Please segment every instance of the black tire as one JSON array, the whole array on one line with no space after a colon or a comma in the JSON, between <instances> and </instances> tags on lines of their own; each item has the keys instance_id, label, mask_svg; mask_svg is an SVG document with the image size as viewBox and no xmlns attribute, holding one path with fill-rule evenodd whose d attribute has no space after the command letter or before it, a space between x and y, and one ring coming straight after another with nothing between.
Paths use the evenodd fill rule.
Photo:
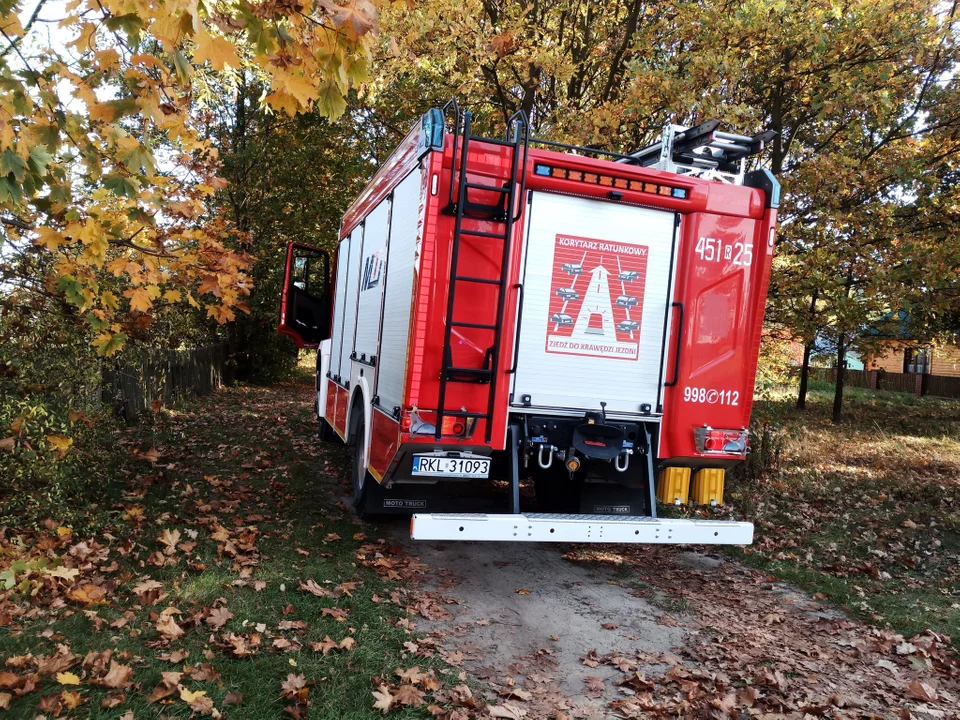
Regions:
<instances>
[{"instance_id":1,"label":"black tire","mask_svg":"<svg viewBox=\"0 0 960 720\"><path fill-rule=\"evenodd\" d=\"M318 439L321 441L327 442L334 439L334 432L330 426L324 418L320 417L318 420Z\"/></svg>"},{"instance_id":2,"label":"black tire","mask_svg":"<svg viewBox=\"0 0 960 720\"><path fill-rule=\"evenodd\" d=\"M354 429L351 435L351 444L352 456L351 469L353 489L353 499L352 504L359 518L367 518L371 516L367 509L367 501L370 490L370 483L375 481L367 470L363 460L365 428L365 422L362 406L358 405L353 408L353 417L359 418L354 424Z\"/></svg>"}]
</instances>

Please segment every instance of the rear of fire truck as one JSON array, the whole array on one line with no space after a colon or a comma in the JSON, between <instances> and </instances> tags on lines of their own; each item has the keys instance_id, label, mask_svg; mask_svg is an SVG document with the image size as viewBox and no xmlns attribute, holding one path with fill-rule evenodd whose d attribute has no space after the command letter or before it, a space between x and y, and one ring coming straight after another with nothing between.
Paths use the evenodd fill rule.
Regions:
<instances>
[{"instance_id":1,"label":"rear of fire truck","mask_svg":"<svg viewBox=\"0 0 960 720\"><path fill-rule=\"evenodd\" d=\"M355 449L354 500L361 513L412 512L411 534L420 539L749 544L753 540L751 523L657 518L657 503L722 505L725 471L743 460L750 447L748 428L780 188L768 171L745 172L748 158L760 152L770 135L743 136L721 131L714 120L694 127L667 126L660 141L634 154L612 153L531 139L523 116L513 117L505 140L473 136L470 115L453 107L451 112L430 111L397 152L410 167L378 174L381 196L392 198L403 182L420 185L416 206L391 206L384 249L386 295L391 283L390 219L404 212L418 218L404 370L397 406L382 407L376 358L386 352L382 316L374 362L350 380L331 374L322 343L318 371L318 416ZM289 258L283 310L292 318L296 292L294 259ZM361 314L348 294L332 293L335 337L337 312ZM356 207L346 217L343 235L363 223ZM486 500L473 500L467 490L486 490ZM288 319L280 328L302 340ZM521 489L531 479L535 500ZM384 296L380 315L394 305Z\"/></svg>"}]
</instances>

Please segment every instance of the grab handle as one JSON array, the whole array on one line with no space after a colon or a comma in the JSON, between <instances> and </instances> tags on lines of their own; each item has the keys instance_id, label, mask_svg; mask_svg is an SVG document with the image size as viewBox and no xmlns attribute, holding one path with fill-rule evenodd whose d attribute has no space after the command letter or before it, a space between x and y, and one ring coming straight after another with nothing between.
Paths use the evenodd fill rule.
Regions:
<instances>
[{"instance_id":1,"label":"grab handle","mask_svg":"<svg viewBox=\"0 0 960 720\"><path fill-rule=\"evenodd\" d=\"M507 374L515 374L518 366L518 356L520 340L520 334L522 319L524 292L524 285L519 283L513 286L519 291L518 312L517 316L515 344L513 358L512 366L507 372Z\"/></svg>"},{"instance_id":2,"label":"grab handle","mask_svg":"<svg viewBox=\"0 0 960 720\"><path fill-rule=\"evenodd\" d=\"M680 359L683 337L684 311L684 306L682 302L673 302L672 307L679 308L679 320L677 330L677 337L674 356L673 381L664 382L664 387L671 387L676 385L679 379Z\"/></svg>"}]
</instances>

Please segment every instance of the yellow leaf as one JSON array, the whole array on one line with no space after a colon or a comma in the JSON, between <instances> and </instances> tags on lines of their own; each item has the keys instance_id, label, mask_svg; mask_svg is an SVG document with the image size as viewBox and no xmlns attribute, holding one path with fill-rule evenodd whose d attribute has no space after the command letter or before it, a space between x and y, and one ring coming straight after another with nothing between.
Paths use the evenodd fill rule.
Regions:
<instances>
[{"instance_id":1,"label":"yellow leaf","mask_svg":"<svg viewBox=\"0 0 960 720\"><path fill-rule=\"evenodd\" d=\"M42 227L37 230L39 237L34 240L34 244L45 247L51 251L56 251L60 246L69 244L69 242L60 232L48 227Z\"/></svg>"},{"instance_id":2,"label":"yellow leaf","mask_svg":"<svg viewBox=\"0 0 960 720\"><path fill-rule=\"evenodd\" d=\"M58 682L63 685L80 685L80 678L76 674L69 672L57 673L56 677Z\"/></svg>"},{"instance_id":3,"label":"yellow leaf","mask_svg":"<svg viewBox=\"0 0 960 720\"><path fill-rule=\"evenodd\" d=\"M200 690L194 692L182 686L180 688L180 699L189 704L195 702L197 699L206 695L206 691Z\"/></svg>"},{"instance_id":4,"label":"yellow leaf","mask_svg":"<svg viewBox=\"0 0 960 720\"><path fill-rule=\"evenodd\" d=\"M275 84L280 86L280 88L293 95L303 108L306 108L310 102L318 97L318 90L317 83L299 72L295 73L277 72L274 78Z\"/></svg>"},{"instance_id":5,"label":"yellow leaf","mask_svg":"<svg viewBox=\"0 0 960 720\"><path fill-rule=\"evenodd\" d=\"M240 68L240 61L233 44L225 38L212 36L202 28L194 37L197 44L193 59L195 63L201 64L208 60L216 71L222 71L225 65L235 68Z\"/></svg>"},{"instance_id":6,"label":"yellow leaf","mask_svg":"<svg viewBox=\"0 0 960 720\"><path fill-rule=\"evenodd\" d=\"M170 303L174 303L178 302L182 299L182 295L180 291L175 289L171 289L163 292L163 298Z\"/></svg>"},{"instance_id":7,"label":"yellow leaf","mask_svg":"<svg viewBox=\"0 0 960 720\"><path fill-rule=\"evenodd\" d=\"M64 457L67 451L69 450L73 443L72 439L63 435L58 434L46 435L46 439L51 449L55 450L59 453L60 457Z\"/></svg>"},{"instance_id":8,"label":"yellow leaf","mask_svg":"<svg viewBox=\"0 0 960 720\"><path fill-rule=\"evenodd\" d=\"M65 526L58 526L56 532L59 537L63 537L72 534L72 528Z\"/></svg>"},{"instance_id":9,"label":"yellow leaf","mask_svg":"<svg viewBox=\"0 0 960 720\"><path fill-rule=\"evenodd\" d=\"M150 295L146 288L142 287L138 287L124 291L124 296L130 299L130 306L132 310L146 312L150 310L152 306Z\"/></svg>"},{"instance_id":10,"label":"yellow leaf","mask_svg":"<svg viewBox=\"0 0 960 720\"><path fill-rule=\"evenodd\" d=\"M62 691L61 696L65 706L70 710L75 709L82 704L83 700L82 696L78 692L72 691Z\"/></svg>"},{"instance_id":11,"label":"yellow leaf","mask_svg":"<svg viewBox=\"0 0 960 720\"><path fill-rule=\"evenodd\" d=\"M284 112L291 117L296 115L299 106L296 98L285 92L278 90L265 97L265 103L275 110L279 110Z\"/></svg>"}]
</instances>

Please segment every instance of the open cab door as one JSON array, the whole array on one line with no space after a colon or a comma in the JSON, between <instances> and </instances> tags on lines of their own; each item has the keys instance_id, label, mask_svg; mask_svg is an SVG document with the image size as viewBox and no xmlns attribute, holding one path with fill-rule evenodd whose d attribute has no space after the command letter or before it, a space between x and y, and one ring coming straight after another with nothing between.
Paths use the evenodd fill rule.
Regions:
<instances>
[{"instance_id":1,"label":"open cab door","mask_svg":"<svg viewBox=\"0 0 960 720\"><path fill-rule=\"evenodd\" d=\"M320 249L297 243L289 243L287 249L283 290L281 299L278 332L292 338L298 348L317 348L321 341L330 337L331 325L331 295L328 252Z\"/></svg>"}]
</instances>

